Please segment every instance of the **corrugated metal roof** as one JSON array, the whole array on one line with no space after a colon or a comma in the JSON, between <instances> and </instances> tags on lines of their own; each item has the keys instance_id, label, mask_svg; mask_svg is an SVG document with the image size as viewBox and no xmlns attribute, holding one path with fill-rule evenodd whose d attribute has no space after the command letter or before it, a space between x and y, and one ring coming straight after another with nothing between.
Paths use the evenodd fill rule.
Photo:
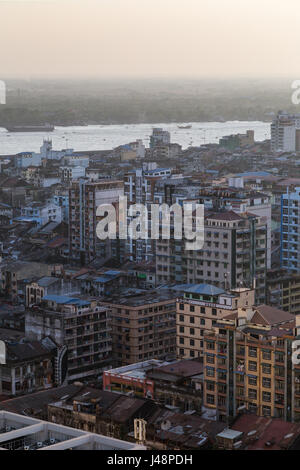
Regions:
<instances>
[{"instance_id":1,"label":"corrugated metal roof","mask_svg":"<svg viewBox=\"0 0 300 470\"><path fill-rule=\"evenodd\" d=\"M185 292L189 293L193 293L207 295L215 295L224 294L225 292L224 290L219 288L212 285L206 284L197 284L192 287L186 290Z\"/></svg>"}]
</instances>

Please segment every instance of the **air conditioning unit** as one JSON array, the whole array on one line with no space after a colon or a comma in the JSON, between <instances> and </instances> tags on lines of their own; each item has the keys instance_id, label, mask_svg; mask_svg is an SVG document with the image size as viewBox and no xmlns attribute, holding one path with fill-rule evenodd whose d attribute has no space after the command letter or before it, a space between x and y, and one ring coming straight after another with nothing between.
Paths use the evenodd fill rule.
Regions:
<instances>
[{"instance_id":1,"label":"air conditioning unit","mask_svg":"<svg viewBox=\"0 0 300 470\"><path fill-rule=\"evenodd\" d=\"M6 426L5 430L7 431L5 432L10 432L12 430L11 426Z\"/></svg>"},{"instance_id":2,"label":"air conditioning unit","mask_svg":"<svg viewBox=\"0 0 300 470\"><path fill-rule=\"evenodd\" d=\"M29 446L24 446L24 450L29 450Z\"/></svg>"},{"instance_id":3,"label":"air conditioning unit","mask_svg":"<svg viewBox=\"0 0 300 470\"><path fill-rule=\"evenodd\" d=\"M56 440L53 438L50 439L50 443L51 445L55 444Z\"/></svg>"},{"instance_id":4,"label":"air conditioning unit","mask_svg":"<svg viewBox=\"0 0 300 470\"><path fill-rule=\"evenodd\" d=\"M38 443L37 441L37 447L39 448L43 447L43 442L39 441Z\"/></svg>"}]
</instances>

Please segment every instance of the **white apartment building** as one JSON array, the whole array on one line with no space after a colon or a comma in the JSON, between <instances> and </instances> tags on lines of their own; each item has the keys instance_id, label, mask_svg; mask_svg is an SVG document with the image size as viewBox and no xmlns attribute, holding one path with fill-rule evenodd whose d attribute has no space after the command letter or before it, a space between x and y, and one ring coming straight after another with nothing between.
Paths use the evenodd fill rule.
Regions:
<instances>
[{"instance_id":1,"label":"white apartment building","mask_svg":"<svg viewBox=\"0 0 300 470\"><path fill-rule=\"evenodd\" d=\"M62 221L62 208L50 202L50 203L46 204L34 203L30 205L26 206L21 209L21 217L17 219L23 219L35 221L41 226L45 225L49 221L53 221L59 223Z\"/></svg>"},{"instance_id":2,"label":"white apartment building","mask_svg":"<svg viewBox=\"0 0 300 470\"><path fill-rule=\"evenodd\" d=\"M273 121L271 125L271 150L274 152L291 152L300 151L300 114L290 114L285 112L279 111L276 117Z\"/></svg>"}]
</instances>

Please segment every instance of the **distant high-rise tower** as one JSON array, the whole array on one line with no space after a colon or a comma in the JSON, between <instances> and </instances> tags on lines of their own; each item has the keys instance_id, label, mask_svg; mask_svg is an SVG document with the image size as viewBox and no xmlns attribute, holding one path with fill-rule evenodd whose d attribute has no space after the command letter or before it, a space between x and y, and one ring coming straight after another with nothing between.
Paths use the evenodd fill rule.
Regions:
<instances>
[{"instance_id":1,"label":"distant high-rise tower","mask_svg":"<svg viewBox=\"0 0 300 470\"><path fill-rule=\"evenodd\" d=\"M291 271L300 272L300 254L299 250L300 232L300 187L296 187L294 192L290 193L289 190L286 194L282 195L281 224L281 266Z\"/></svg>"},{"instance_id":2,"label":"distant high-rise tower","mask_svg":"<svg viewBox=\"0 0 300 470\"><path fill-rule=\"evenodd\" d=\"M153 131L152 135L150 137L150 148L153 148L159 145L166 145L170 144L170 133L167 131L165 131L161 128L154 128Z\"/></svg>"},{"instance_id":3,"label":"distant high-rise tower","mask_svg":"<svg viewBox=\"0 0 300 470\"><path fill-rule=\"evenodd\" d=\"M291 152L300 151L300 114L289 114L285 112L279 111L276 117L273 121L271 127L271 150L274 152Z\"/></svg>"},{"instance_id":4,"label":"distant high-rise tower","mask_svg":"<svg viewBox=\"0 0 300 470\"><path fill-rule=\"evenodd\" d=\"M97 238L96 229L98 221L96 216L97 208L102 204L113 204L117 206L119 202L119 196L124 196L124 186L123 181L104 180L99 182L91 182L86 179L82 179L73 183L69 191L69 244L70 258L76 260L80 260L83 265L90 262L96 258L106 259L106 258L118 256L118 254L112 252L113 244L111 240L103 242Z\"/></svg>"}]
</instances>

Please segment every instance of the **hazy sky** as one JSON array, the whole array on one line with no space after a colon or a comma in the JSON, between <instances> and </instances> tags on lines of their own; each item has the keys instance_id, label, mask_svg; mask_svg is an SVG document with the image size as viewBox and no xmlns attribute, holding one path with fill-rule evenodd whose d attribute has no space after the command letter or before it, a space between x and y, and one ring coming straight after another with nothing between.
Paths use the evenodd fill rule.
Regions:
<instances>
[{"instance_id":1,"label":"hazy sky","mask_svg":"<svg viewBox=\"0 0 300 470\"><path fill-rule=\"evenodd\" d=\"M288 75L300 79L300 0L62 0L0 0L0 77L15 76L29 77L40 76L113 77L136 76L175 77L240 76L251 77Z\"/></svg>"}]
</instances>

